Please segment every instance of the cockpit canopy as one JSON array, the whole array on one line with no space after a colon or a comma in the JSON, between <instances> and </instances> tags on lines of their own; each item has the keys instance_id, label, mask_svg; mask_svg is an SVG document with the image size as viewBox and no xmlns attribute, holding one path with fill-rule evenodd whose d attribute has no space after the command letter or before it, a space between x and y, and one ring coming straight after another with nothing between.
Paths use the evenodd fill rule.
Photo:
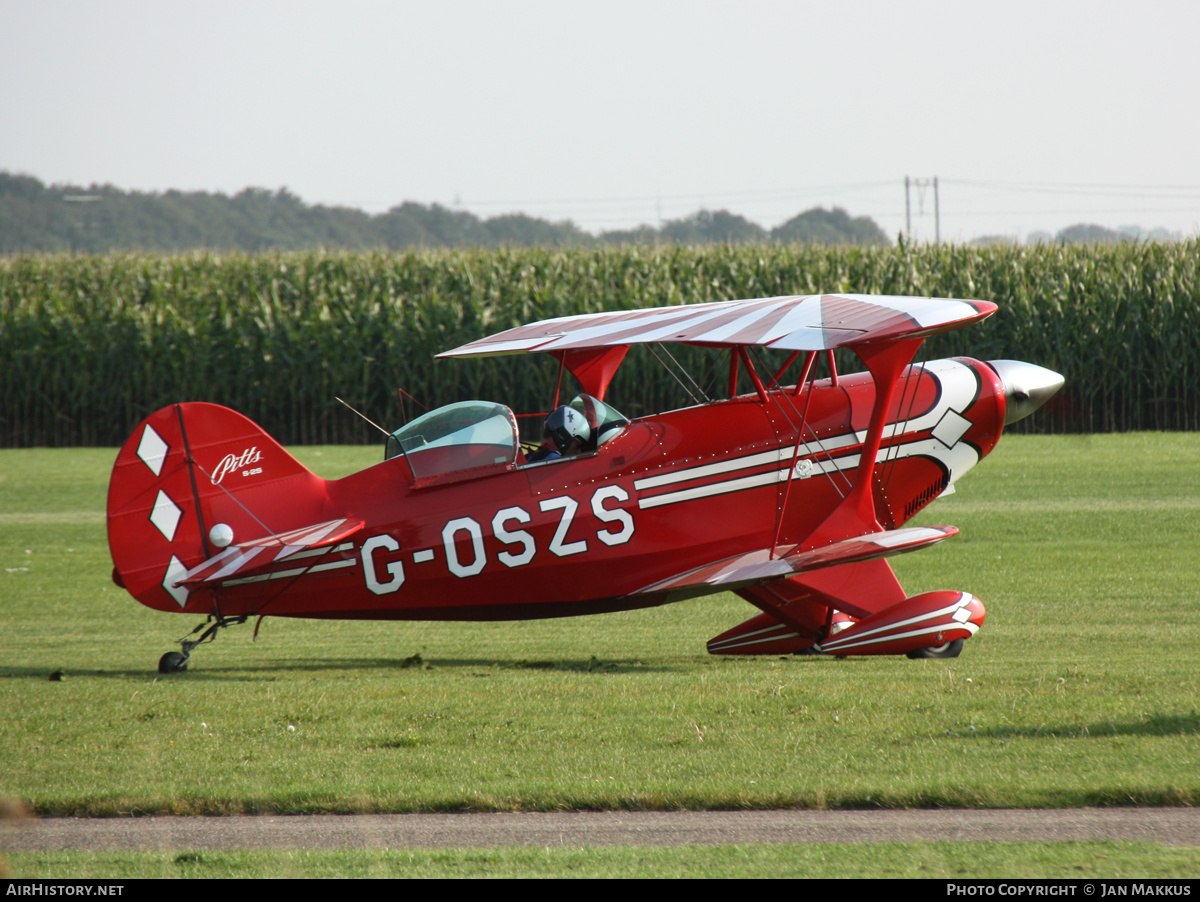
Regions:
<instances>
[{"instance_id":1,"label":"cockpit canopy","mask_svg":"<svg viewBox=\"0 0 1200 902\"><path fill-rule=\"evenodd\" d=\"M498 403L474 400L455 403L427 413L394 432L387 440L385 459L406 455L415 479L482 467L509 466L516 464L519 448L516 418L509 408Z\"/></svg>"},{"instance_id":2,"label":"cockpit canopy","mask_svg":"<svg viewBox=\"0 0 1200 902\"><path fill-rule=\"evenodd\" d=\"M588 394L578 394L571 402L569 406L579 411L585 416L591 431L589 450L594 450L619 434L630 421L609 405Z\"/></svg>"},{"instance_id":3,"label":"cockpit canopy","mask_svg":"<svg viewBox=\"0 0 1200 902\"><path fill-rule=\"evenodd\" d=\"M520 444L516 418L507 406L493 402L474 400L455 403L427 413L394 432L386 441L385 461L404 454L415 479L420 480L484 468L510 468L520 461ZM587 394L579 394L569 404L585 416L591 429L591 442L585 451L593 451L619 434L630 421L612 407Z\"/></svg>"}]
</instances>

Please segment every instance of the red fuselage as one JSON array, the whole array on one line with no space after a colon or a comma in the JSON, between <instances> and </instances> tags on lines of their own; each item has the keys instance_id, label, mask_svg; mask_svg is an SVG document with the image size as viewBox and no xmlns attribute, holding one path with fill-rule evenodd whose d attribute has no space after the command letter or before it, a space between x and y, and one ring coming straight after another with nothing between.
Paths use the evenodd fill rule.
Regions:
<instances>
[{"instance_id":1,"label":"red fuselage","mask_svg":"<svg viewBox=\"0 0 1200 902\"><path fill-rule=\"evenodd\" d=\"M850 488L876 395L866 373L816 382L796 395L792 387L747 395L634 421L596 451L577 457L533 464L502 462L416 479L404 454L342 479L327 481L307 472L268 438L251 433L205 435L205 417L237 416L210 405L181 405L156 428L172 450L171 418L186 422L186 442L196 466L184 478L183 453L167 493L180 513L168 534L160 523L149 527L150 490L110 493L110 542L121 580L141 602L157 609L236 616L247 614L325 618L501 620L566 616L656 605L673 599L665 594L637 592L689 569L744 552L808 541ZM994 448L1006 416L1001 381L987 364L964 359L937 361L912 369L896 392L873 473L879 527L898 528ZM263 523L275 533L339 518L364 523L349 539L252 576L213 580L180 595L163 588L166 554L147 554L167 536L173 568L190 569L214 552L204 538L216 522L226 525L239 540L264 533ZM118 458L117 470L141 474L137 432ZM175 451L165 450L158 465L170 472Z\"/></svg>"}]
</instances>

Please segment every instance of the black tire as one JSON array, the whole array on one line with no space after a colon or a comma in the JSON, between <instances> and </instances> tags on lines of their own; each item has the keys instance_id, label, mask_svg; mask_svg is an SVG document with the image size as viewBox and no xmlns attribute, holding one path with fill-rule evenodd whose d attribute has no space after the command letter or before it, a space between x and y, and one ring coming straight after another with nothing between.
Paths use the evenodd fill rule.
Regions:
<instances>
[{"instance_id":1,"label":"black tire","mask_svg":"<svg viewBox=\"0 0 1200 902\"><path fill-rule=\"evenodd\" d=\"M158 672L162 674L179 673L186 672L188 659L182 653L173 651L165 654L161 657L158 666Z\"/></svg>"},{"instance_id":2,"label":"black tire","mask_svg":"<svg viewBox=\"0 0 1200 902\"><path fill-rule=\"evenodd\" d=\"M911 659L946 659L959 657L965 640L960 638L942 645L914 650L907 653L906 656Z\"/></svg>"}]
</instances>

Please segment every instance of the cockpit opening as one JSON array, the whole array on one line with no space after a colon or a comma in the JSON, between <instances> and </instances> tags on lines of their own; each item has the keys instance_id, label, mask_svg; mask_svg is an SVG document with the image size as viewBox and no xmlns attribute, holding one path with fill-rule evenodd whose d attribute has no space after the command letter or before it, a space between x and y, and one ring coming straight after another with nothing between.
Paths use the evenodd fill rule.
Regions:
<instances>
[{"instance_id":1,"label":"cockpit opening","mask_svg":"<svg viewBox=\"0 0 1200 902\"><path fill-rule=\"evenodd\" d=\"M397 430L386 440L385 461L400 456L406 457L415 479L420 480L463 471L496 468L507 469L524 463L516 417L507 406L494 402L474 400L455 403L427 413ZM567 405L586 420L589 436L577 450L578 454L593 453L622 432L629 420L609 405L587 394L579 394Z\"/></svg>"}]
</instances>

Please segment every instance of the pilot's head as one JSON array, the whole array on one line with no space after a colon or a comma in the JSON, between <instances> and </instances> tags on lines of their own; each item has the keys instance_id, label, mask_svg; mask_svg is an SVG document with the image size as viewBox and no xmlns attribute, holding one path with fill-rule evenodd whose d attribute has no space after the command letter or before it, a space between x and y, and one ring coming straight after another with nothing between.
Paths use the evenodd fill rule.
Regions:
<instances>
[{"instance_id":1,"label":"pilot's head","mask_svg":"<svg viewBox=\"0 0 1200 902\"><path fill-rule=\"evenodd\" d=\"M545 423L545 434L553 440L555 446L562 455L579 453L590 438L591 431L585 417L579 411L567 406L560 406L549 414Z\"/></svg>"}]
</instances>

